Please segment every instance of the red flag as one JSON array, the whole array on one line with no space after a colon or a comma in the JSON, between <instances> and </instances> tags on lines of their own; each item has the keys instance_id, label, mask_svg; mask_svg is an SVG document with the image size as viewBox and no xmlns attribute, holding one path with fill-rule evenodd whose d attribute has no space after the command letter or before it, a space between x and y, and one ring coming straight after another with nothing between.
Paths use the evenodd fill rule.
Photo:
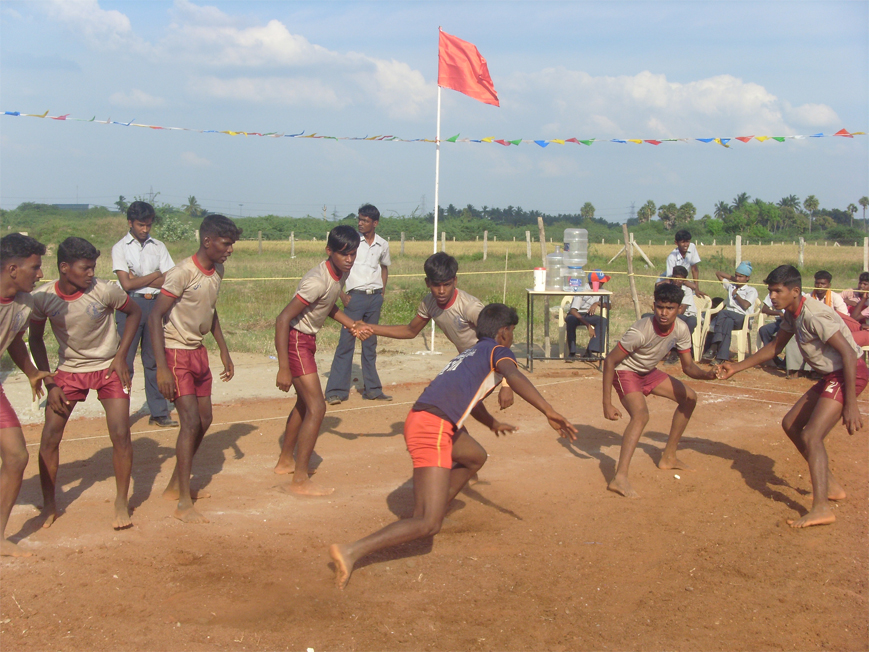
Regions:
<instances>
[{"instance_id":1,"label":"red flag","mask_svg":"<svg viewBox=\"0 0 869 652\"><path fill-rule=\"evenodd\" d=\"M474 45L440 30L439 49L438 86L458 91L481 102L500 107L498 98L485 60Z\"/></svg>"}]
</instances>

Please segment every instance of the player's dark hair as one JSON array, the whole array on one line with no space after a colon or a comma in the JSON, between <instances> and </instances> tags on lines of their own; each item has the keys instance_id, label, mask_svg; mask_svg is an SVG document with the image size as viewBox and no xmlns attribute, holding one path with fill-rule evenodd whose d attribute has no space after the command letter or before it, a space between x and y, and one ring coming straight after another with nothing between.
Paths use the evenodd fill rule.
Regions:
<instances>
[{"instance_id":1,"label":"player's dark hair","mask_svg":"<svg viewBox=\"0 0 869 652\"><path fill-rule=\"evenodd\" d=\"M424 264L424 268L426 279L432 283L444 283L456 278L458 269L458 263L455 258L444 252L438 252L428 257Z\"/></svg>"},{"instance_id":2,"label":"player's dark hair","mask_svg":"<svg viewBox=\"0 0 869 652\"><path fill-rule=\"evenodd\" d=\"M380 216L380 212L374 205L370 204L363 204L358 210L358 215L368 218L375 222L379 222Z\"/></svg>"},{"instance_id":3,"label":"player's dark hair","mask_svg":"<svg viewBox=\"0 0 869 652\"><path fill-rule=\"evenodd\" d=\"M128 221L133 222L131 221L147 222L155 220L156 216L155 210L151 204L138 200L130 204L126 212Z\"/></svg>"},{"instance_id":4,"label":"player's dark hair","mask_svg":"<svg viewBox=\"0 0 869 652\"><path fill-rule=\"evenodd\" d=\"M688 272L685 267L680 265L673 266L671 277L687 278Z\"/></svg>"},{"instance_id":5,"label":"player's dark hair","mask_svg":"<svg viewBox=\"0 0 869 652\"><path fill-rule=\"evenodd\" d=\"M93 244L83 238L75 237L69 237L58 245L57 256L57 260L58 270L62 263L72 264L79 260L95 260L99 258L100 252Z\"/></svg>"},{"instance_id":6,"label":"player's dark hair","mask_svg":"<svg viewBox=\"0 0 869 652\"><path fill-rule=\"evenodd\" d=\"M796 287L801 289L802 285L801 275L797 269L791 265L781 265L770 272L768 276L764 279L763 283L769 286L779 284L789 289Z\"/></svg>"},{"instance_id":7,"label":"player's dark hair","mask_svg":"<svg viewBox=\"0 0 869 652\"><path fill-rule=\"evenodd\" d=\"M339 253L346 254L358 249L360 242L360 236L358 231L350 225L338 225L329 232L327 243L327 247L334 253Z\"/></svg>"},{"instance_id":8,"label":"player's dark hair","mask_svg":"<svg viewBox=\"0 0 869 652\"><path fill-rule=\"evenodd\" d=\"M684 229L676 232L674 239L677 242L682 242L691 241L692 237L690 232Z\"/></svg>"},{"instance_id":9,"label":"player's dark hair","mask_svg":"<svg viewBox=\"0 0 869 652\"><path fill-rule=\"evenodd\" d=\"M243 231L230 219L219 214L213 214L205 217L202 221L200 227L200 243L207 237L214 237L228 238L235 242L239 239Z\"/></svg>"},{"instance_id":10,"label":"player's dark hair","mask_svg":"<svg viewBox=\"0 0 869 652\"><path fill-rule=\"evenodd\" d=\"M10 233L0 239L0 268L4 269L11 260L26 259L33 255L45 255L46 251L46 247L35 239L29 236L23 235L19 233Z\"/></svg>"},{"instance_id":11,"label":"player's dark hair","mask_svg":"<svg viewBox=\"0 0 869 652\"><path fill-rule=\"evenodd\" d=\"M494 339L501 328L512 325L518 324L518 315L515 309L504 304L498 303L491 303L484 307L478 316L477 321L476 333L478 340L486 337Z\"/></svg>"},{"instance_id":12,"label":"player's dark hair","mask_svg":"<svg viewBox=\"0 0 869 652\"><path fill-rule=\"evenodd\" d=\"M832 283L832 274L825 270L818 270L814 275L814 280L817 281L821 280L825 280Z\"/></svg>"},{"instance_id":13,"label":"player's dark hair","mask_svg":"<svg viewBox=\"0 0 869 652\"><path fill-rule=\"evenodd\" d=\"M869 272L861 272L858 278L858 282L869 282Z\"/></svg>"},{"instance_id":14,"label":"player's dark hair","mask_svg":"<svg viewBox=\"0 0 869 652\"><path fill-rule=\"evenodd\" d=\"M657 302L664 302L680 304L684 297L684 292L682 288L669 283L661 283L656 286L654 292L654 300Z\"/></svg>"}]
</instances>

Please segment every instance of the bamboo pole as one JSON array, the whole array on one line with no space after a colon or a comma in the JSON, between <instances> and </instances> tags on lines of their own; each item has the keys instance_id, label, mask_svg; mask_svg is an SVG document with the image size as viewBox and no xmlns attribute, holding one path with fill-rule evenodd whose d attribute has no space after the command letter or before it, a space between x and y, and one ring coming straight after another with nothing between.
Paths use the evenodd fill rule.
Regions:
<instances>
[{"instance_id":1,"label":"bamboo pole","mask_svg":"<svg viewBox=\"0 0 869 652\"><path fill-rule=\"evenodd\" d=\"M545 294L544 299L544 356L549 358L550 352L550 305L549 296ZM546 264L546 243L544 223L542 216L538 216L538 225L541 247L541 259L544 267Z\"/></svg>"},{"instance_id":2,"label":"bamboo pole","mask_svg":"<svg viewBox=\"0 0 869 652\"><path fill-rule=\"evenodd\" d=\"M641 313L636 287L633 269L633 247L629 246L626 246L625 250L627 261L629 282L631 295L635 310L636 315L636 319L640 319ZM624 236L626 243L630 242L627 225L623 223L622 227Z\"/></svg>"}]
</instances>

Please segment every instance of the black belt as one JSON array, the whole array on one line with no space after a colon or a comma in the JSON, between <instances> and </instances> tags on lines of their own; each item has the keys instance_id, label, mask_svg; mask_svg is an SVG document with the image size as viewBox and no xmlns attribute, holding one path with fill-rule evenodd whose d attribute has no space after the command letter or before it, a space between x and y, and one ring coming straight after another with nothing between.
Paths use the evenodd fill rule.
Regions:
<instances>
[{"instance_id":1,"label":"black belt","mask_svg":"<svg viewBox=\"0 0 869 652\"><path fill-rule=\"evenodd\" d=\"M365 294L367 295L382 294L382 288L366 290L357 289L349 290L347 294Z\"/></svg>"}]
</instances>

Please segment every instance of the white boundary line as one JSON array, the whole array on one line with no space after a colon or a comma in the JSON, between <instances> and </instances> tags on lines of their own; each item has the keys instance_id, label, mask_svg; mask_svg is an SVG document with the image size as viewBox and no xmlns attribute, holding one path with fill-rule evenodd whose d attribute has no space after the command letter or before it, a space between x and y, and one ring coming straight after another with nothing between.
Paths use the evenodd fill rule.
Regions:
<instances>
[{"instance_id":1,"label":"white boundary line","mask_svg":"<svg viewBox=\"0 0 869 652\"><path fill-rule=\"evenodd\" d=\"M700 396L706 396L726 398L778 405L789 406L793 403L787 402L774 401L736 394L718 394L711 392L699 392ZM416 401L392 402L384 404L368 405L357 407L329 410L326 415L338 413L413 405ZM218 426L228 426L278 420L286 420L286 416L277 416L264 418L212 423L211 427ZM544 387L591 379L599 382L598 376L583 376L543 383L537 383L534 387ZM152 429L146 430L133 431L131 435L137 435L155 433L175 433L175 429ZM75 442L109 438L108 434L95 436L63 439L62 442ZM794 392L771 389L761 389L757 391L769 391L775 393L789 394L802 396L805 392ZM728 387L739 389L755 389L750 387L738 385L728 385ZM27 443L27 447L39 446L39 442ZM694 381L711 385L713 381Z\"/></svg>"}]
</instances>

